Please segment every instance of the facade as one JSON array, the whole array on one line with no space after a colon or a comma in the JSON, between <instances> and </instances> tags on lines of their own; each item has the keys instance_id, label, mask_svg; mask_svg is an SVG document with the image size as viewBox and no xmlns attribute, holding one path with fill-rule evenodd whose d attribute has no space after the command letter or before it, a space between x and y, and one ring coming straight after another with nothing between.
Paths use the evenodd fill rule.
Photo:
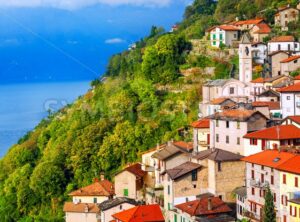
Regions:
<instances>
[{"instance_id":1,"label":"facade","mask_svg":"<svg viewBox=\"0 0 300 222\"><path fill-rule=\"evenodd\" d=\"M246 211L247 192L247 189L244 185L243 187L239 187L235 189L233 193L236 195L236 215L238 220L242 220L244 218L244 214Z\"/></svg>"},{"instance_id":2,"label":"facade","mask_svg":"<svg viewBox=\"0 0 300 222\"><path fill-rule=\"evenodd\" d=\"M267 102L280 102L280 93L277 92L271 89L270 89L268 90L267 90L256 96L256 101Z\"/></svg>"},{"instance_id":3,"label":"facade","mask_svg":"<svg viewBox=\"0 0 300 222\"><path fill-rule=\"evenodd\" d=\"M288 58L283 60L280 62L281 66L281 74L285 75L289 75L293 72L299 69L300 69L300 55L295 55L297 56L292 56Z\"/></svg>"},{"instance_id":4,"label":"facade","mask_svg":"<svg viewBox=\"0 0 300 222\"><path fill-rule=\"evenodd\" d=\"M255 43L263 42L266 37L268 37L271 32L271 29L268 24L267 24L263 22L255 25L249 30L249 32L252 38Z\"/></svg>"},{"instance_id":5,"label":"facade","mask_svg":"<svg viewBox=\"0 0 300 222\"><path fill-rule=\"evenodd\" d=\"M271 119L271 118L276 117L280 117L281 115L280 102L266 101L255 101L257 102L252 102L252 104L253 110L258 111L265 115L267 117Z\"/></svg>"},{"instance_id":6,"label":"facade","mask_svg":"<svg viewBox=\"0 0 300 222\"><path fill-rule=\"evenodd\" d=\"M251 20L236 21L231 23L231 25L233 25L237 27L241 30L244 31L248 31L250 30L255 26L262 23L265 23L263 19L249 19Z\"/></svg>"},{"instance_id":7,"label":"facade","mask_svg":"<svg viewBox=\"0 0 300 222\"><path fill-rule=\"evenodd\" d=\"M246 34L245 33L242 37L239 47L239 78L240 82L246 83L250 83L252 80L252 67L253 69L252 62L252 50L251 52L252 47L250 39L248 35Z\"/></svg>"},{"instance_id":8,"label":"facade","mask_svg":"<svg viewBox=\"0 0 300 222\"><path fill-rule=\"evenodd\" d=\"M217 148L229 151L229 152L238 153L242 155L246 155L245 144L244 146L243 136L249 132L256 131L265 128L267 124L267 117L261 113L257 111L238 109L236 110L228 110L220 113L216 113L209 118L211 118L210 127L210 131L211 139L210 137L211 148Z\"/></svg>"},{"instance_id":9,"label":"facade","mask_svg":"<svg viewBox=\"0 0 300 222\"><path fill-rule=\"evenodd\" d=\"M268 53L272 53L278 51L294 52L293 53L299 52L300 48L300 43L296 41L294 37L292 36L279 36L272 38L268 43Z\"/></svg>"},{"instance_id":10,"label":"facade","mask_svg":"<svg viewBox=\"0 0 300 222\"><path fill-rule=\"evenodd\" d=\"M290 116L286 117L286 118L282 120L281 124L284 125L293 125L297 127L298 128L300 128L300 116Z\"/></svg>"},{"instance_id":11,"label":"facade","mask_svg":"<svg viewBox=\"0 0 300 222\"><path fill-rule=\"evenodd\" d=\"M280 76L281 74L281 64L280 62L284 60L289 58L289 54L287 52L281 51L276 51L274 52L269 54L268 57L268 68L269 74L271 77Z\"/></svg>"},{"instance_id":12,"label":"facade","mask_svg":"<svg viewBox=\"0 0 300 222\"><path fill-rule=\"evenodd\" d=\"M211 46L220 48L219 47L222 45L227 46L232 46L234 41L238 41L239 39L239 34L240 30L236 27L231 25L219 25L221 26L217 26L210 30L210 38Z\"/></svg>"},{"instance_id":13,"label":"facade","mask_svg":"<svg viewBox=\"0 0 300 222\"><path fill-rule=\"evenodd\" d=\"M299 15L299 9L296 9L289 6L284 7L279 9L278 10L277 14L275 14L275 25L281 27L281 28L283 31L287 31L288 29L288 25L290 22L294 22L298 21Z\"/></svg>"},{"instance_id":14,"label":"facade","mask_svg":"<svg viewBox=\"0 0 300 222\"><path fill-rule=\"evenodd\" d=\"M206 118L199 120L192 123L191 126L193 127L194 151L195 152L197 152L208 149L210 145L210 124L210 120Z\"/></svg>"},{"instance_id":15,"label":"facade","mask_svg":"<svg viewBox=\"0 0 300 222\"><path fill-rule=\"evenodd\" d=\"M85 203L80 203L66 202L64 205L63 212L64 210L66 217L65 217L66 222L81 222L85 221L92 222L101 222L100 209L97 204Z\"/></svg>"},{"instance_id":16,"label":"facade","mask_svg":"<svg viewBox=\"0 0 300 222\"><path fill-rule=\"evenodd\" d=\"M265 43L261 42L257 42L253 44L252 45L252 55L254 63L258 64L262 64L261 65L265 63L267 58L267 45Z\"/></svg>"},{"instance_id":17,"label":"facade","mask_svg":"<svg viewBox=\"0 0 300 222\"><path fill-rule=\"evenodd\" d=\"M300 115L300 83L298 83L293 85L285 87L280 90L281 98L281 105L283 118L290 116Z\"/></svg>"}]
</instances>

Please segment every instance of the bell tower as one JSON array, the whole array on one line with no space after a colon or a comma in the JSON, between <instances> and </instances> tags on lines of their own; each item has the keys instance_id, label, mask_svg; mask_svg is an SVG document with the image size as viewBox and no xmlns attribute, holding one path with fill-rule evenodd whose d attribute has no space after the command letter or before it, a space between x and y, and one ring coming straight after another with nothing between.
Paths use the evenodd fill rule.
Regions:
<instances>
[{"instance_id":1,"label":"bell tower","mask_svg":"<svg viewBox=\"0 0 300 222\"><path fill-rule=\"evenodd\" d=\"M249 35L247 34L249 33L245 33L242 37L241 41L239 45L239 79L241 82L248 83L251 81L252 81L252 54L251 49L252 47Z\"/></svg>"}]
</instances>

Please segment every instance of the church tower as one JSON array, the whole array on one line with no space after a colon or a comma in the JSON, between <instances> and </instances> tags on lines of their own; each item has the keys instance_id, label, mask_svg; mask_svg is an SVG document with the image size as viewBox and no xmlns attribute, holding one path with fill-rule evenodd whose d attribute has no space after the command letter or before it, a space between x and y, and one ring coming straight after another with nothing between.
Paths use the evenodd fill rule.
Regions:
<instances>
[{"instance_id":1,"label":"church tower","mask_svg":"<svg viewBox=\"0 0 300 222\"><path fill-rule=\"evenodd\" d=\"M251 47L252 47L249 35L247 34L249 33L245 33L242 37L241 41L239 45L239 80L242 82L247 84L248 83L251 81L252 81L252 58Z\"/></svg>"}]
</instances>

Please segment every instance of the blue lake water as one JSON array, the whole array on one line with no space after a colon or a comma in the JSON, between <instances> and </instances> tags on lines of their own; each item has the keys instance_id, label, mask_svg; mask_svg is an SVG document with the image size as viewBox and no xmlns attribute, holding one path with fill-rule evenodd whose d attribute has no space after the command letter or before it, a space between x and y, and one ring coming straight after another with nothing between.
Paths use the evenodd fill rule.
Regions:
<instances>
[{"instance_id":1,"label":"blue lake water","mask_svg":"<svg viewBox=\"0 0 300 222\"><path fill-rule=\"evenodd\" d=\"M9 147L16 143L24 134L32 129L39 123L41 119L47 116L47 109L57 109L65 105L74 101L79 96L84 94L90 87L88 81L81 81L79 82L66 82L52 83L10 84L0 85L0 158L5 154Z\"/></svg>"}]
</instances>

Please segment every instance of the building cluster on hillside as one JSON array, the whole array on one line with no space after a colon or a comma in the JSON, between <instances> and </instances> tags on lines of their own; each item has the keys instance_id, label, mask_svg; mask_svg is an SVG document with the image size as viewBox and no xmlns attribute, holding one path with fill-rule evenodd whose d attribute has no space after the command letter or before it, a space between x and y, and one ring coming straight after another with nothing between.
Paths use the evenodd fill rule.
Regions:
<instances>
[{"instance_id":1,"label":"building cluster on hillside","mask_svg":"<svg viewBox=\"0 0 300 222\"><path fill-rule=\"evenodd\" d=\"M233 46L237 43L239 50L239 79L227 79L209 80L203 85L202 92L203 100L199 105L199 119L191 124L193 135L193 142L171 141L157 146L141 154L141 162L128 165L114 176L114 183L107 181L103 175L92 184L70 193L73 200L65 203L66 222L109 222L150 221L189 222L197 221L206 222L230 222L245 218L251 221L262 221L266 189L271 189L276 212L276 221L289 222L300 221L300 76L292 77L290 73L300 68L300 45L293 36L275 36L266 45L261 41L271 33L271 27L261 19L239 21L214 27L209 30L212 46L218 47L222 44ZM275 16L275 24L286 30L290 21L298 20L300 4L297 9L290 7L280 8ZM267 64L267 76L253 79L253 63Z\"/></svg>"}]
</instances>

